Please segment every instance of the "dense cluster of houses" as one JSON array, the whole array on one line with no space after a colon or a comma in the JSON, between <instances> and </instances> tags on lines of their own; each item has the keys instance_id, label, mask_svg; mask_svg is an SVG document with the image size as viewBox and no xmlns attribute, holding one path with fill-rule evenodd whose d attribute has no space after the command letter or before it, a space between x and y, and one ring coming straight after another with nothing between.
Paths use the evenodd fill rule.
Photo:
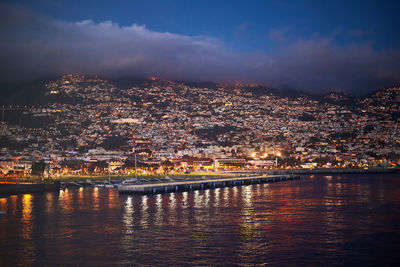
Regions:
<instances>
[{"instance_id":1,"label":"dense cluster of houses","mask_svg":"<svg viewBox=\"0 0 400 267\"><path fill-rule=\"evenodd\" d=\"M162 80L154 78L128 88L119 88L112 83L98 77L90 78L79 75L67 75L46 85L46 93L49 103L43 106L36 106L23 111L22 116L41 123L27 127L20 123L1 122L0 175L28 175L43 171L49 175L93 174L111 171L115 173L132 173L136 161L137 171L142 173L185 172L200 170L216 171L220 170L266 168L343 167L356 167L395 166L399 164L400 144L399 118L400 110L400 88L383 89L367 97L353 100L352 104L346 103L342 94L333 93L319 99L304 95L293 97L283 97L272 94L253 93L250 87L255 85L217 86L209 88Z\"/></svg>"}]
</instances>

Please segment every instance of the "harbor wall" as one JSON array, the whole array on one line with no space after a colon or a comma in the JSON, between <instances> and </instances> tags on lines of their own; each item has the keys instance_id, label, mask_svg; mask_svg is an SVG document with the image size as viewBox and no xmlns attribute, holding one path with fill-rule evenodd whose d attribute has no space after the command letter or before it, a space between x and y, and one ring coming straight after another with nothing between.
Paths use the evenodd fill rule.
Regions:
<instances>
[{"instance_id":1,"label":"harbor wall","mask_svg":"<svg viewBox=\"0 0 400 267\"><path fill-rule=\"evenodd\" d=\"M57 181L57 182L45 184L46 183L36 184L28 184L20 183L22 184L12 183L0 183L0 196L5 196L19 194L35 193L39 192L52 191L56 191L60 189L60 182Z\"/></svg>"},{"instance_id":2,"label":"harbor wall","mask_svg":"<svg viewBox=\"0 0 400 267\"><path fill-rule=\"evenodd\" d=\"M45 190L45 184L0 184L0 196L4 196L18 194L22 194L40 192L44 192Z\"/></svg>"}]
</instances>

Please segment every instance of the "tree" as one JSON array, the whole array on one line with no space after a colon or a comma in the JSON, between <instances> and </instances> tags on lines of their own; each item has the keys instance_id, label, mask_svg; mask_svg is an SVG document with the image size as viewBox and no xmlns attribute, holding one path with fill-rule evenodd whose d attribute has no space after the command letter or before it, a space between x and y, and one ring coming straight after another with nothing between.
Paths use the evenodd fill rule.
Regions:
<instances>
[{"instance_id":1,"label":"tree","mask_svg":"<svg viewBox=\"0 0 400 267\"><path fill-rule=\"evenodd\" d=\"M301 121L314 121L315 119L315 117L311 114L306 112L302 112L304 113L298 117L298 120Z\"/></svg>"},{"instance_id":2,"label":"tree","mask_svg":"<svg viewBox=\"0 0 400 267\"><path fill-rule=\"evenodd\" d=\"M32 174L36 175L40 175L38 176L42 177L46 167L46 163L42 160L38 162L33 162L31 169L32 169Z\"/></svg>"}]
</instances>

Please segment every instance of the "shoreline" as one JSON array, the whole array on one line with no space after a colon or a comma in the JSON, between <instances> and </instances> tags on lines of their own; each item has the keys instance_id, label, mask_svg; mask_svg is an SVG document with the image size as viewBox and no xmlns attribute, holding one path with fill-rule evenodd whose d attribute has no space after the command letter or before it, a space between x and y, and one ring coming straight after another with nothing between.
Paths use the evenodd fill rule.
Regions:
<instances>
[{"instance_id":1,"label":"shoreline","mask_svg":"<svg viewBox=\"0 0 400 267\"><path fill-rule=\"evenodd\" d=\"M328 168L308 169L282 169L260 170L245 170L217 172L209 171L194 172L189 174L181 173L170 173L166 175L154 174L138 175L138 178L143 180L152 179L164 179L167 177L184 177L213 176L231 176L237 174L243 175L244 174L260 174L277 175L293 174L302 175L325 174L357 174L380 173L400 173L400 168L370 168L366 169L354 168L334 168L326 169ZM58 180L62 182L72 182L79 181L83 182L87 180L101 182L108 181L108 174L103 175L79 175L55 177L49 180ZM21 178L16 179L15 177L7 177L7 179L1 179L0 183L17 181L28 183L41 181L39 177ZM134 177L134 175L111 175L110 178L114 181L121 181L125 179Z\"/></svg>"},{"instance_id":2,"label":"shoreline","mask_svg":"<svg viewBox=\"0 0 400 267\"><path fill-rule=\"evenodd\" d=\"M265 173L270 174L301 174L305 175L320 174L357 174L380 173L400 173L400 168L370 168L366 169L352 168L332 168L328 169L322 168L318 168L320 169L296 169L274 170L270 170L265 172Z\"/></svg>"}]
</instances>

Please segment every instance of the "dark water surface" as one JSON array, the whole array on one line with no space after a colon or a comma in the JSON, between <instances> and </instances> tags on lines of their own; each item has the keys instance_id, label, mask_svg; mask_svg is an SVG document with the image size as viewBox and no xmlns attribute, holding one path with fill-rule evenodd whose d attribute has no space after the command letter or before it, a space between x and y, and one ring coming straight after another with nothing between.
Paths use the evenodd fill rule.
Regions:
<instances>
[{"instance_id":1,"label":"dark water surface","mask_svg":"<svg viewBox=\"0 0 400 267\"><path fill-rule=\"evenodd\" d=\"M0 266L32 265L41 266L68 265L96 266L103 265L237 265L251 266L256 265L395 265L400 263L400 174L366 174L360 175L320 176L305 176L300 180L266 184L232 187L190 192L145 196L119 195L117 190L92 188L70 189L57 193L29 194L0 198L0 211L5 211L7 215L0 215Z\"/></svg>"}]
</instances>

